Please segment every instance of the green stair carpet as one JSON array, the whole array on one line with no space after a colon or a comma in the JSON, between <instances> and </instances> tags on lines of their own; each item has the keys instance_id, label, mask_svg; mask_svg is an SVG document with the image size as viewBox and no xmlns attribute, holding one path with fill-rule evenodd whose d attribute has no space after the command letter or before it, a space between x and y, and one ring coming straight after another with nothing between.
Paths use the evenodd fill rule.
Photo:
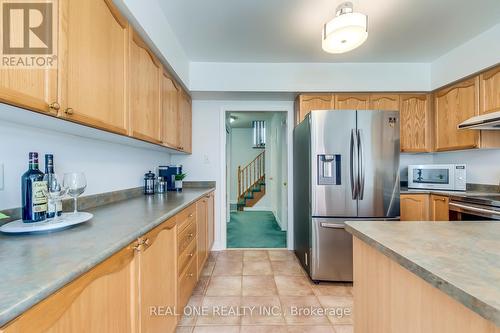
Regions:
<instances>
[{"instance_id":1,"label":"green stair carpet","mask_svg":"<svg viewBox=\"0 0 500 333\"><path fill-rule=\"evenodd\" d=\"M286 248L286 231L282 231L275 218L272 212L264 211L239 211L230 213L230 221L227 225L227 244L228 248Z\"/></svg>"}]
</instances>

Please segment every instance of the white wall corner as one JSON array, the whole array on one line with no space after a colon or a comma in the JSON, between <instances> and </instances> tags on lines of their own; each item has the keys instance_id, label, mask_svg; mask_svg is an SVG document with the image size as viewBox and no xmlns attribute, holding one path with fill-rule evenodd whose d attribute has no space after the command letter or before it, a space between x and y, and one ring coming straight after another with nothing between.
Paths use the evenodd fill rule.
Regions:
<instances>
[{"instance_id":1,"label":"white wall corner","mask_svg":"<svg viewBox=\"0 0 500 333\"><path fill-rule=\"evenodd\" d=\"M494 26L445 54L431 63L431 88L435 89L474 73L495 65L500 63L500 22Z\"/></svg>"}]
</instances>

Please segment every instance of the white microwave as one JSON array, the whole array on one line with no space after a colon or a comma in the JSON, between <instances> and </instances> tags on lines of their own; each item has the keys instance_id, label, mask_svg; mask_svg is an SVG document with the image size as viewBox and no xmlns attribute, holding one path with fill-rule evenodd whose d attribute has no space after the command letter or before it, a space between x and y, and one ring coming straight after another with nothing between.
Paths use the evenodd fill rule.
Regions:
<instances>
[{"instance_id":1,"label":"white microwave","mask_svg":"<svg viewBox=\"0 0 500 333\"><path fill-rule=\"evenodd\" d=\"M408 165L408 188L419 189L437 189L441 190L464 191L466 190L466 164L432 164L430 165Z\"/></svg>"}]
</instances>

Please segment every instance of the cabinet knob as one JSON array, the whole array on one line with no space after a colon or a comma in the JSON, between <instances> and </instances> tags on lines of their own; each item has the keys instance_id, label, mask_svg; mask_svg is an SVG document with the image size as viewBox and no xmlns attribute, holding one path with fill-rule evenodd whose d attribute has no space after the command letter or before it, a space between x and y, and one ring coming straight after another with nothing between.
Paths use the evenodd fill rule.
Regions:
<instances>
[{"instance_id":1,"label":"cabinet knob","mask_svg":"<svg viewBox=\"0 0 500 333\"><path fill-rule=\"evenodd\" d=\"M192 213L187 216L189 217L193 217L193 213Z\"/></svg>"},{"instance_id":2,"label":"cabinet knob","mask_svg":"<svg viewBox=\"0 0 500 333\"><path fill-rule=\"evenodd\" d=\"M64 110L65 114L69 115L73 115L74 111L72 108L68 108Z\"/></svg>"},{"instance_id":3,"label":"cabinet knob","mask_svg":"<svg viewBox=\"0 0 500 333\"><path fill-rule=\"evenodd\" d=\"M193 238L194 234L192 233L188 234L189 239L190 238Z\"/></svg>"},{"instance_id":4,"label":"cabinet knob","mask_svg":"<svg viewBox=\"0 0 500 333\"><path fill-rule=\"evenodd\" d=\"M192 277L195 275L192 273L187 274L188 277Z\"/></svg>"},{"instance_id":5,"label":"cabinet knob","mask_svg":"<svg viewBox=\"0 0 500 333\"><path fill-rule=\"evenodd\" d=\"M144 244L147 246L151 245L150 244L150 240L151 239L147 238L144 240Z\"/></svg>"},{"instance_id":6,"label":"cabinet knob","mask_svg":"<svg viewBox=\"0 0 500 333\"><path fill-rule=\"evenodd\" d=\"M189 257L193 257L194 254L193 253L189 253L188 255Z\"/></svg>"},{"instance_id":7,"label":"cabinet knob","mask_svg":"<svg viewBox=\"0 0 500 333\"><path fill-rule=\"evenodd\" d=\"M56 102L52 102L54 103L49 104L49 109L57 111L60 110L60 104Z\"/></svg>"}]
</instances>

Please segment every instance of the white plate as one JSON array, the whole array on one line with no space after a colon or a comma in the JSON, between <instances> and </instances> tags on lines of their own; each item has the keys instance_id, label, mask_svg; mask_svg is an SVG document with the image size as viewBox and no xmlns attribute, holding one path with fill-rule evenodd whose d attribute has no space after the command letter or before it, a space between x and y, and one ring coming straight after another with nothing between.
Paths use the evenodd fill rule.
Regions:
<instances>
[{"instance_id":1,"label":"white plate","mask_svg":"<svg viewBox=\"0 0 500 333\"><path fill-rule=\"evenodd\" d=\"M64 213L58 218L47 219L41 222L25 223L21 220L13 221L5 224L0 227L0 232L11 234L44 232L53 231L70 227L90 220L93 216L93 214L85 212L79 212L77 213Z\"/></svg>"}]
</instances>

